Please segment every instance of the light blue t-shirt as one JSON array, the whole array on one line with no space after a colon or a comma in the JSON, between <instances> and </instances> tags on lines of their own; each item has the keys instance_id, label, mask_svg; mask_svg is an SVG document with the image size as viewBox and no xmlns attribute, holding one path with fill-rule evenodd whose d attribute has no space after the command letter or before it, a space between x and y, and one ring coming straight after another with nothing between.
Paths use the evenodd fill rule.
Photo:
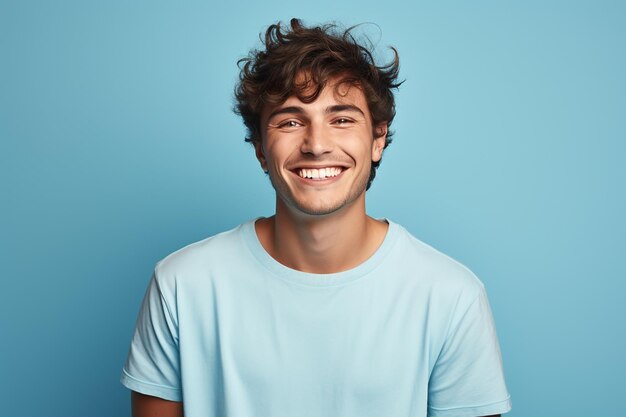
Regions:
<instances>
[{"instance_id":1,"label":"light blue t-shirt","mask_svg":"<svg viewBox=\"0 0 626 417\"><path fill-rule=\"evenodd\" d=\"M183 403L186 417L232 416L237 417L474 417L508 412L510 405L495 328L483 285L468 269L413 237L399 225L390 221L386 239L372 257L354 269L334 274L311 274L290 269L273 259L259 243L252 220L234 229L183 248L158 262L144 300L121 381L130 390Z\"/></svg>"}]
</instances>

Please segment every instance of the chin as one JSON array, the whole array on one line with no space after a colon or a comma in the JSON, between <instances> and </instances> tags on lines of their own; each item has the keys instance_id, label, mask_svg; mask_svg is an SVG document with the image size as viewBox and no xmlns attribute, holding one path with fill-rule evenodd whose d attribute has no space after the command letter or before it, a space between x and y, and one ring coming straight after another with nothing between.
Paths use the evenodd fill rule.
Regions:
<instances>
[{"instance_id":1,"label":"chin","mask_svg":"<svg viewBox=\"0 0 626 417\"><path fill-rule=\"evenodd\" d=\"M295 214L301 214L311 216L325 216L333 214L343 210L354 204L365 191L367 178L361 183L349 190L333 192L334 196L328 195L321 199L307 193L301 193L295 190L283 183L273 181L272 175L270 177L271 183L277 194L278 198L287 209Z\"/></svg>"},{"instance_id":2,"label":"chin","mask_svg":"<svg viewBox=\"0 0 626 417\"><path fill-rule=\"evenodd\" d=\"M339 206L298 206L294 208L298 211L307 215L314 216L322 216L329 215L338 211L343 208L340 204Z\"/></svg>"},{"instance_id":3,"label":"chin","mask_svg":"<svg viewBox=\"0 0 626 417\"><path fill-rule=\"evenodd\" d=\"M307 215L314 216L324 216L339 212L349 207L358 199L358 195L356 196L350 196L344 200L332 201L298 201L294 199L283 200L290 209L290 210Z\"/></svg>"}]
</instances>

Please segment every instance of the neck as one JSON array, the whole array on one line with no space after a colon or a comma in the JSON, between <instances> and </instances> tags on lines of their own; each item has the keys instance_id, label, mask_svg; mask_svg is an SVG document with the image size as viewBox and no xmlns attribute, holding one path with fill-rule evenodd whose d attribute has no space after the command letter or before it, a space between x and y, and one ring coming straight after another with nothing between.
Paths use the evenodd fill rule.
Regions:
<instances>
[{"instance_id":1,"label":"neck","mask_svg":"<svg viewBox=\"0 0 626 417\"><path fill-rule=\"evenodd\" d=\"M360 201L355 201L355 204L328 215L306 215L296 212L281 201L277 201L276 216L257 221L256 228L258 237L266 251L277 261L290 268L305 272L324 274L344 271L355 267L367 260L378 248L384 239L387 231L387 224L367 216L365 212L364 195Z\"/></svg>"}]
</instances>

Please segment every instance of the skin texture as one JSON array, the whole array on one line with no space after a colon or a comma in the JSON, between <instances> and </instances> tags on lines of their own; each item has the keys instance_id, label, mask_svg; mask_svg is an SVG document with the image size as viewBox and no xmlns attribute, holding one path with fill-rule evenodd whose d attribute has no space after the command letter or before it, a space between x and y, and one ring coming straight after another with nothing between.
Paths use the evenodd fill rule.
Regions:
<instances>
[{"instance_id":1,"label":"skin texture","mask_svg":"<svg viewBox=\"0 0 626 417\"><path fill-rule=\"evenodd\" d=\"M342 83L339 78L330 81L313 103L304 103L294 96L278 106L265 109L261 118L262 142L255 145L257 157L262 167L269 175L276 192L276 215L256 222L257 235L267 252L279 262L291 268L306 272L321 273L339 272L355 267L371 256L383 241L387 230L387 224L367 216L365 212L365 191L372 163L381 159L386 136L386 123L373 127L365 96L359 87ZM305 180L299 176L299 168L338 167L343 171L339 176L322 181Z\"/></svg>"},{"instance_id":2,"label":"skin texture","mask_svg":"<svg viewBox=\"0 0 626 417\"><path fill-rule=\"evenodd\" d=\"M339 82L336 78L330 82L313 103L303 103L296 97L289 98L281 105L264 109L261 119L262 127L262 143L256 143L257 156L263 168L268 172L279 199L297 211L314 216L331 214L363 196L370 173L371 161L380 161L386 135L386 123L376 127L380 134L374 141L371 118L365 98L360 88ZM344 168L342 182L330 184L302 182L294 170L304 167L315 167L334 166Z\"/></svg>"}]
</instances>

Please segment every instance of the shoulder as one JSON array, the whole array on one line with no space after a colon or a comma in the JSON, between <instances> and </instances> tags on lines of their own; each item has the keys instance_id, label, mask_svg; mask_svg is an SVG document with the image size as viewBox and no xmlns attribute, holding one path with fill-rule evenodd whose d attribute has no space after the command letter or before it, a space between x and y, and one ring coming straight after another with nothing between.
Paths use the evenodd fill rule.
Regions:
<instances>
[{"instance_id":1,"label":"shoulder","mask_svg":"<svg viewBox=\"0 0 626 417\"><path fill-rule=\"evenodd\" d=\"M462 295L473 300L484 290L483 284L470 269L458 261L422 241L398 224L399 231L398 243L394 249L394 256L398 262L402 262L404 271L411 271L410 275L411 279L417 280L421 286L426 286L431 291L446 294L450 296Z\"/></svg>"},{"instance_id":2,"label":"shoulder","mask_svg":"<svg viewBox=\"0 0 626 417\"><path fill-rule=\"evenodd\" d=\"M229 265L241 258L244 243L241 229L247 225L247 222L232 229L190 244L168 255L157 263L155 269L155 278L160 286L172 286L182 280L189 281L210 275L212 271Z\"/></svg>"}]
</instances>

